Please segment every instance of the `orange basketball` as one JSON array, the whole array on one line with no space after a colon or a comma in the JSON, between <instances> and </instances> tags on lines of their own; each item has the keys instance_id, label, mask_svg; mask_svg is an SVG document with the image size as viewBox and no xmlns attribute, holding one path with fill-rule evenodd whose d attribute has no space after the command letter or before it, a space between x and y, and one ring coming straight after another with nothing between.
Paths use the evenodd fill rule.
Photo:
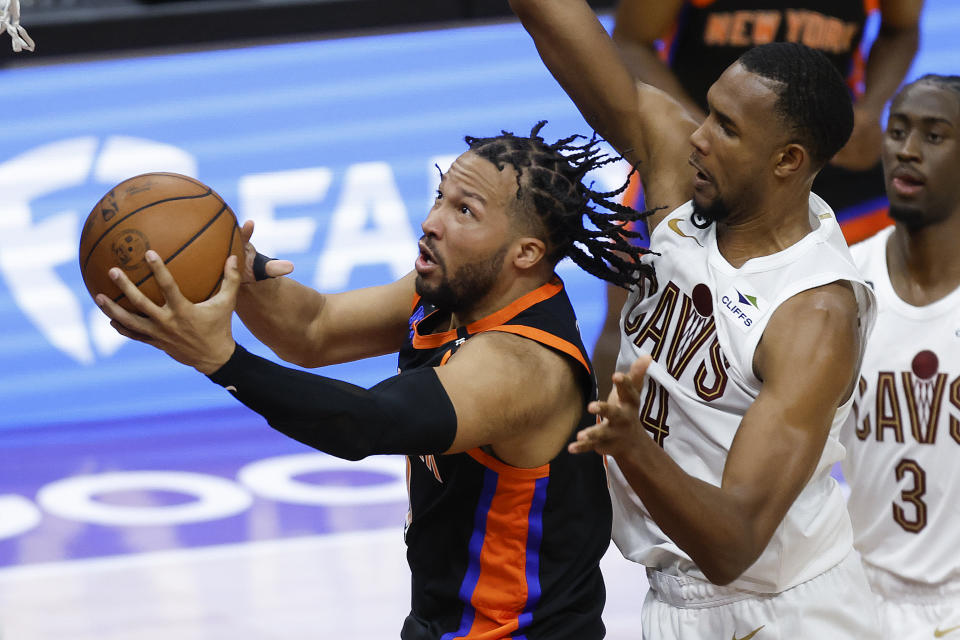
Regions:
<instances>
[{"instance_id":1,"label":"orange basketball","mask_svg":"<svg viewBox=\"0 0 960 640\"><path fill-rule=\"evenodd\" d=\"M82 277L91 297L102 292L128 310L133 310L131 303L107 275L111 267L120 267L145 295L158 305L164 304L164 298L145 259L145 252L150 248L158 253L178 284L183 295L193 302L202 302L218 291L227 257L232 254L242 257L243 245L235 215L226 203L208 186L190 177L172 173L148 173L125 180L112 189L96 204L86 220L80 237L79 260Z\"/></svg>"}]
</instances>

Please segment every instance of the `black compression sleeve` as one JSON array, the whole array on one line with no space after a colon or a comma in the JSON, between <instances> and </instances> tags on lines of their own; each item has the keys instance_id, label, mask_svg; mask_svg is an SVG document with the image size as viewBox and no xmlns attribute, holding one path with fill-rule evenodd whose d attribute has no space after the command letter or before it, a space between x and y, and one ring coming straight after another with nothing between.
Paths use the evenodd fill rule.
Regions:
<instances>
[{"instance_id":1,"label":"black compression sleeve","mask_svg":"<svg viewBox=\"0 0 960 640\"><path fill-rule=\"evenodd\" d=\"M238 344L229 361L208 378L231 392L241 402L264 417L273 428L307 445L341 458L358 460L368 455L397 453L411 455L437 454L447 450L454 440L457 424L455 409L433 368L418 369L389 378L368 390L351 384L283 366L249 353Z\"/></svg>"}]
</instances>

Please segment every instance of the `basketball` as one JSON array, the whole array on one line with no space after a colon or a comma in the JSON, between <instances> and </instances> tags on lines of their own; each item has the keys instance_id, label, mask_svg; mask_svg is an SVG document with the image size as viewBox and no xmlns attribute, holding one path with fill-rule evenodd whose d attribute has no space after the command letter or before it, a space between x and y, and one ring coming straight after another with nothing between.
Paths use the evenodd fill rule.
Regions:
<instances>
[{"instance_id":1,"label":"basketball","mask_svg":"<svg viewBox=\"0 0 960 640\"><path fill-rule=\"evenodd\" d=\"M80 237L79 260L82 277L91 296L103 293L128 310L134 311L132 304L108 276L109 268L119 267L138 288L157 305L164 305L164 299L145 257L146 250L152 249L158 253L186 298L196 303L207 299L218 291L227 257L232 254L242 257L243 245L235 215L222 198L208 186L190 177L172 173L147 173L127 179L116 186L100 199L87 218Z\"/></svg>"}]
</instances>

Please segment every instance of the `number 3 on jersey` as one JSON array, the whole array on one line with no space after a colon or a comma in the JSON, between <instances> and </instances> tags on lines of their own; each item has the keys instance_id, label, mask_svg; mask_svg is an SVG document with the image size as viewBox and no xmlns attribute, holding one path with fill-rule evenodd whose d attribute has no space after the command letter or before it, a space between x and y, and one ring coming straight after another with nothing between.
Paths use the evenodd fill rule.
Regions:
<instances>
[{"instance_id":1,"label":"number 3 on jersey","mask_svg":"<svg viewBox=\"0 0 960 640\"><path fill-rule=\"evenodd\" d=\"M896 478L898 482L903 481L909 473L912 477L912 488L903 490L900 495L903 502L912 505L914 513L912 520L908 515L908 511L894 501L892 506L894 520L905 530L912 533L918 533L927 525L927 504L920 499L926 494L926 473L915 460L904 458L898 464L895 469Z\"/></svg>"}]
</instances>

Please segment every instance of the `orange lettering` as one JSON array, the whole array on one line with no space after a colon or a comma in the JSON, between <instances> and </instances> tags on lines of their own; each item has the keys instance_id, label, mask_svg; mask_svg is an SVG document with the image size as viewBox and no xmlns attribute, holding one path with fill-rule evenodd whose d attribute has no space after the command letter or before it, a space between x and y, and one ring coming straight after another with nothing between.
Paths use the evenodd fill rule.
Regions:
<instances>
[{"instance_id":1,"label":"orange lettering","mask_svg":"<svg viewBox=\"0 0 960 640\"><path fill-rule=\"evenodd\" d=\"M731 14L727 13L710 14L704 30L704 43L709 46L726 46L729 41L729 36L731 24Z\"/></svg>"},{"instance_id":2,"label":"orange lettering","mask_svg":"<svg viewBox=\"0 0 960 640\"><path fill-rule=\"evenodd\" d=\"M750 46L751 42L748 32L748 28L752 21L752 12L743 10L736 11L733 15L729 41L732 46L739 47L745 47Z\"/></svg>"},{"instance_id":3,"label":"orange lettering","mask_svg":"<svg viewBox=\"0 0 960 640\"><path fill-rule=\"evenodd\" d=\"M853 43L855 35L856 35L860 27L855 23L843 23L842 27L842 31L840 36L841 40L840 52L847 52L852 50L854 45Z\"/></svg>"},{"instance_id":4,"label":"orange lettering","mask_svg":"<svg viewBox=\"0 0 960 640\"><path fill-rule=\"evenodd\" d=\"M818 14L812 13L808 13L806 23L802 35L801 42L807 46L812 48L823 49L825 20Z\"/></svg>"},{"instance_id":5,"label":"orange lettering","mask_svg":"<svg viewBox=\"0 0 960 640\"><path fill-rule=\"evenodd\" d=\"M807 12L799 10L787 10L787 29L786 40L790 42L799 42L802 34Z\"/></svg>"},{"instance_id":6,"label":"orange lettering","mask_svg":"<svg viewBox=\"0 0 960 640\"><path fill-rule=\"evenodd\" d=\"M781 13L777 11L765 11L763 12L757 12L753 29L753 44L758 45L767 44L774 41L776 37L782 18Z\"/></svg>"}]
</instances>

